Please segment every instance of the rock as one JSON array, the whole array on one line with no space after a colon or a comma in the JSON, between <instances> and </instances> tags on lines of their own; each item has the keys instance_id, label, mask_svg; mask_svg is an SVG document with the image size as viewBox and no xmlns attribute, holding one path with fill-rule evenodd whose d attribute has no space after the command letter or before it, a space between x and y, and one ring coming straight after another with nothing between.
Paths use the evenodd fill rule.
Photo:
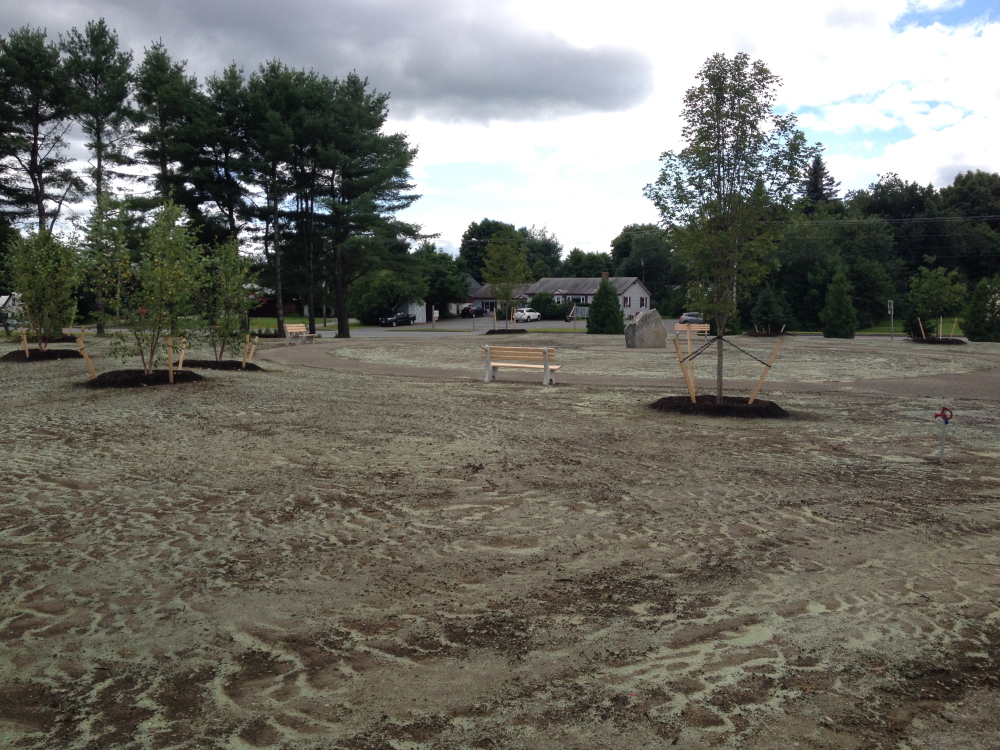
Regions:
<instances>
[{"instance_id":1,"label":"rock","mask_svg":"<svg viewBox=\"0 0 1000 750\"><path fill-rule=\"evenodd\" d=\"M638 313L625 329L626 348L666 348L667 331L662 319L655 309Z\"/></svg>"}]
</instances>

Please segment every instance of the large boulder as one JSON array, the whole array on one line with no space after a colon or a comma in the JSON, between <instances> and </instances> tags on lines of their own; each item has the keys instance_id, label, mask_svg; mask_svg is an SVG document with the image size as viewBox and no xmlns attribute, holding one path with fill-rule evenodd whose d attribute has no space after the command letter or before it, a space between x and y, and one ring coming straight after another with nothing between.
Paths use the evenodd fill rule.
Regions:
<instances>
[{"instance_id":1,"label":"large boulder","mask_svg":"<svg viewBox=\"0 0 1000 750\"><path fill-rule=\"evenodd\" d=\"M631 348L666 348L668 334L663 321L656 310L640 312L626 327L625 331L626 347Z\"/></svg>"}]
</instances>

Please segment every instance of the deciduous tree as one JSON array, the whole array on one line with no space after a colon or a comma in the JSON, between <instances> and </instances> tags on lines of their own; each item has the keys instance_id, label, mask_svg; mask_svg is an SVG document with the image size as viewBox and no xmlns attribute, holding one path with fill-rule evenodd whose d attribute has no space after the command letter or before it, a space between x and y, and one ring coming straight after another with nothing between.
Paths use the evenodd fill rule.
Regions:
<instances>
[{"instance_id":1,"label":"deciduous tree","mask_svg":"<svg viewBox=\"0 0 1000 750\"><path fill-rule=\"evenodd\" d=\"M663 152L660 177L644 191L659 209L664 224L672 229L689 267L689 297L707 314L715 318L717 331L724 332L744 287L761 279L772 265L772 245L779 228L773 221L782 215L779 209L789 207L806 165L816 152L797 128L795 115L776 115L774 105L780 80L762 63L741 52L731 59L719 53L708 59L697 76L697 83L685 94L682 135L687 144L680 152ZM717 402L723 403L723 342L720 336L717 351Z\"/></svg>"},{"instance_id":2,"label":"deciduous tree","mask_svg":"<svg viewBox=\"0 0 1000 750\"><path fill-rule=\"evenodd\" d=\"M80 264L74 247L61 241L46 229L13 242L8 258L13 285L19 296L20 315L27 321L30 338L37 342L40 350L47 350L49 342L60 339L64 327L71 326L76 310L76 296L80 280Z\"/></svg>"},{"instance_id":3,"label":"deciduous tree","mask_svg":"<svg viewBox=\"0 0 1000 750\"><path fill-rule=\"evenodd\" d=\"M520 245L520 235L512 227L498 231L487 245L483 274L484 281L489 284L493 295L510 316L513 312L515 294L518 288L531 281L532 277L524 248Z\"/></svg>"}]
</instances>

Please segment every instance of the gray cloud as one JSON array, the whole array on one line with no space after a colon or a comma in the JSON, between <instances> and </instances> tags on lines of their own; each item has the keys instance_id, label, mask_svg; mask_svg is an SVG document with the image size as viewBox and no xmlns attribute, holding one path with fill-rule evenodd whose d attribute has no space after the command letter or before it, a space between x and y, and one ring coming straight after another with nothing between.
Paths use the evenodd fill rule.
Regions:
<instances>
[{"instance_id":1,"label":"gray cloud","mask_svg":"<svg viewBox=\"0 0 1000 750\"><path fill-rule=\"evenodd\" d=\"M26 7L23 2L0 0L0 8L10 26L46 26L52 36L103 16L139 57L152 40L162 38L173 57L189 61L189 70L203 78L234 61L250 70L266 59L278 58L294 67L312 68L334 78L355 69L379 90L391 92L390 107L395 117L421 115L440 120L535 120L588 112L623 111L640 103L653 89L652 63L634 51L609 47L581 49L551 34L524 29L497 9L497 3L462 0L289 0L265 3L242 0L173 0L169 3L126 0L53 0Z\"/></svg>"}]
</instances>

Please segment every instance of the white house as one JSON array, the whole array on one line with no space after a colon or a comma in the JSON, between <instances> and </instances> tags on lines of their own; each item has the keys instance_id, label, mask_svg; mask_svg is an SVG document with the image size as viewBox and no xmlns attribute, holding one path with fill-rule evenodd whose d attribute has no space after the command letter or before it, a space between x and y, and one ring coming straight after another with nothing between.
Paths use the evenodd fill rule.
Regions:
<instances>
[{"instance_id":1,"label":"white house","mask_svg":"<svg viewBox=\"0 0 1000 750\"><path fill-rule=\"evenodd\" d=\"M542 278L527 288L526 292L529 302L532 297L541 293L551 294L557 303L571 301L583 306L591 304L603 277L594 278ZM626 317L631 317L640 312L651 309L651 297L649 291L638 277L609 277L610 281L617 291L620 305Z\"/></svg>"}]
</instances>

